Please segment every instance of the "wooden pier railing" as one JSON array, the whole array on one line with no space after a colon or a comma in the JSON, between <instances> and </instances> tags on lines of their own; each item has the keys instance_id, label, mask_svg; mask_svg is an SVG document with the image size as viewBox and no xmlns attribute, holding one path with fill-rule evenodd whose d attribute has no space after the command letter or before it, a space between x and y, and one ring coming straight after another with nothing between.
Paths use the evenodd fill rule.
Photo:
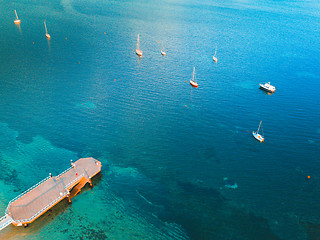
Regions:
<instances>
[{"instance_id":1,"label":"wooden pier railing","mask_svg":"<svg viewBox=\"0 0 320 240\"><path fill-rule=\"evenodd\" d=\"M72 197L76 195L87 182L91 183L91 178L101 171L101 162L93 158L82 158L71 164L71 167L55 177L49 176L27 190L15 198L10 201L6 209L5 214L0 220L0 230L11 224L11 223L16 226L26 226L39 217L63 199L68 198L70 202Z\"/></svg>"}]
</instances>

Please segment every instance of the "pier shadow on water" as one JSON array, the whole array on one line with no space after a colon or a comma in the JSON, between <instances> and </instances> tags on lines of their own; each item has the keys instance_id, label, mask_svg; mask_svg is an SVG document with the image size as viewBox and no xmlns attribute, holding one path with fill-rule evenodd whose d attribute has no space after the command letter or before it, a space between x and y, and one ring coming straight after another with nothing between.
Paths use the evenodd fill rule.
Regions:
<instances>
[{"instance_id":1,"label":"pier shadow on water","mask_svg":"<svg viewBox=\"0 0 320 240\"><path fill-rule=\"evenodd\" d=\"M61 214L68 212L73 210L68 208L72 207L73 206L67 203L69 202L65 199L64 199L52 208L50 209L40 217L26 227L17 227L13 225L8 226L8 227L1 231L0 235L0 239L19 239L24 238L29 239L31 235L32 236L38 232L47 225L54 221L57 217L63 215Z\"/></svg>"},{"instance_id":2,"label":"pier shadow on water","mask_svg":"<svg viewBox=\"0 0 320 240\"><path fill-rule=\"evenodd\" d=\"M38 233L44 230L56 221L61 221L61 218L67 226L72 226L74 221L73 217L74 217L73 211L74 211L72 203L69 203L67 199L63 199L63 200L53 207L51 208L41 216L31 223L26 227L18 227L11 225L5 229L1 231L0 235L0 239L20 239L21 237L29 239L33 239L32 236L34 236ZM89 187L89 184L86 184L76 196L72 200L72 201L84 193L93 190L93 188L101 182L102 178L102 173L98 173L92 180L93 187ZM103 231L97 231L86 226L86 239L107 239ZM63 229L65 230L55 229L63 234L67 234L69 228ZM51 236L47 236L49 240Z\"/></svg>"}]
</instances>

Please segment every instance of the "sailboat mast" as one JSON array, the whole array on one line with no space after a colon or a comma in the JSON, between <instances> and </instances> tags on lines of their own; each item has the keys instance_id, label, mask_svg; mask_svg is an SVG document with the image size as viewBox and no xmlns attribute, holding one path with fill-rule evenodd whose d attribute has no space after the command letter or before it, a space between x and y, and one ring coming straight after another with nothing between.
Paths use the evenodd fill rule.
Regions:
<instances>
[{"instance_id":1,"label":"sailboat mast","mask_svg":"<svg viewBox=\"0 0 320 240\"><path fill-rule=\"evenodd\" d=\"M259 133L259 130L262 122L261 120L258 128L257 133Z\"/></svg>"},{"instance_id":2,"label":"sailboat mast","mask_svg":"<svg viewBox=\"0 0 320 240\"><path fill-rule=\"evenodd\" d=\"M139 35L138 33L137 44L137 50L141 50L139 48L140 43L139 45Z\"/></svg>"},{"instance_id":3,"label":"sailboat mast","mask_svg":"<svg viewBox=\"0 0 320 240\"><path fill-rule=\"evenodd\" d=\"M16 11L15 9L15 13L17 20L18 18L18 16Z\"/></svg>"},{"instance_id":4,"label":"sailboat mast","mask_svg":"<svg viewBox=\"0 0 320 240\"><path fill-rule=\"evenodd\" d=\"M193 69L193 74L192 81L196 80L195 79L195 66Z\"/></svg>"},{"instance_id":5,"label":"sailboat mast","mask_svg":"<svg viewBox=\"0 0 320 240\"><path fill-rule=\"evenodd\" d=\"M47 30L46 23L44 20L44 22L46 33L47 35Z\"/></svg>"}]
</instances>

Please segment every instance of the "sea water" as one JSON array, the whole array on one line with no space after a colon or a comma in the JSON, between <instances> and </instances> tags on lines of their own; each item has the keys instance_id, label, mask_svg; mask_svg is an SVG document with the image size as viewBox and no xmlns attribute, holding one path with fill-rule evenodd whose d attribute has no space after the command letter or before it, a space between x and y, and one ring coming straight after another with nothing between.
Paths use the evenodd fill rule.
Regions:
<instances>
[{"instance_id":1,"label":"sea water","mask_svg":"<svg viewBox=\"0 0 320 240\"><path fill-rule=\"evenodd\" d=\"M125 0L117 1L90 0L86 1L58 0L22 1L0 1L0 211L3 215L9 201L50 174L56 175L68 168L71 160L91 156L102 161L102 173L95 178L93 189L84 188L69 206L64 200L26 228L10 226L0 232L0 239L229 239L235 240L290 239L318 239L320 235L319 201L320 193L320 100L318 90L320 86L319 3L312 1L260 1L223 0L185 1ZM258 89L260 83L269 82L277 88L271 96ZM265 142L257 142L252 136L252 131L256 131L261 120ZM138 33L143 57L139 58L134 52ZM196 70L197 89L191 87L189 83L194 66ZM22 23L18 26L13 24L15 9ZM45 19L51 39L46 40L44 25ZM160 54L162 40L167 56ZM212 57L216 49L218 62L214 64Z\"/></svg>"}]
</instances>

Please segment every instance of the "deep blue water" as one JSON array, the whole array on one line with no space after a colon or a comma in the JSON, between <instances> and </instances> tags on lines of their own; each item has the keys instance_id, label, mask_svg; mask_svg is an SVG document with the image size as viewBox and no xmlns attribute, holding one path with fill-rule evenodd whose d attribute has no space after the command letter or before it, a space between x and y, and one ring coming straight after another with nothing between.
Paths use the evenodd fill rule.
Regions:
<instances>
[{"instance_id":1,"label":"deep blue water","mask_svg":"<svg viewBox=\"0 0 320 240\"><path fill-rule=\"evenodd\" d=\"M47 176L49 172L57 174L69 167L70 159L91 156L99 159L103 165L102 175L97 179L93 190L84 191L74 199L72 207L62 203L25 229L9 227L0 233L0 239L239 239L320 239L319 203L320 191L320 99L318 91L320 84L320 53L319 40L320 4L313 1L179 1L132 0L112 1L93 0L83 1L24 1L17 2L0 1L0 211L4 212L8 202L23 191ZM261 144L252 137L251 132L257 128L261 119L266 141ZM270 82L276 86L276 92L270 96L258 89L259 83ZM193 89L188 82L195 66L199 88ZM140 60L134 53L138 32L143 56ZM20 28L13 23L15 8L21 20ZM44 35L44 19L52 38L48 41ZM163 40L167 56L160 56L161 42ZM216 48L218 63L211 61Z\"/></svg>"}]
</instances>

